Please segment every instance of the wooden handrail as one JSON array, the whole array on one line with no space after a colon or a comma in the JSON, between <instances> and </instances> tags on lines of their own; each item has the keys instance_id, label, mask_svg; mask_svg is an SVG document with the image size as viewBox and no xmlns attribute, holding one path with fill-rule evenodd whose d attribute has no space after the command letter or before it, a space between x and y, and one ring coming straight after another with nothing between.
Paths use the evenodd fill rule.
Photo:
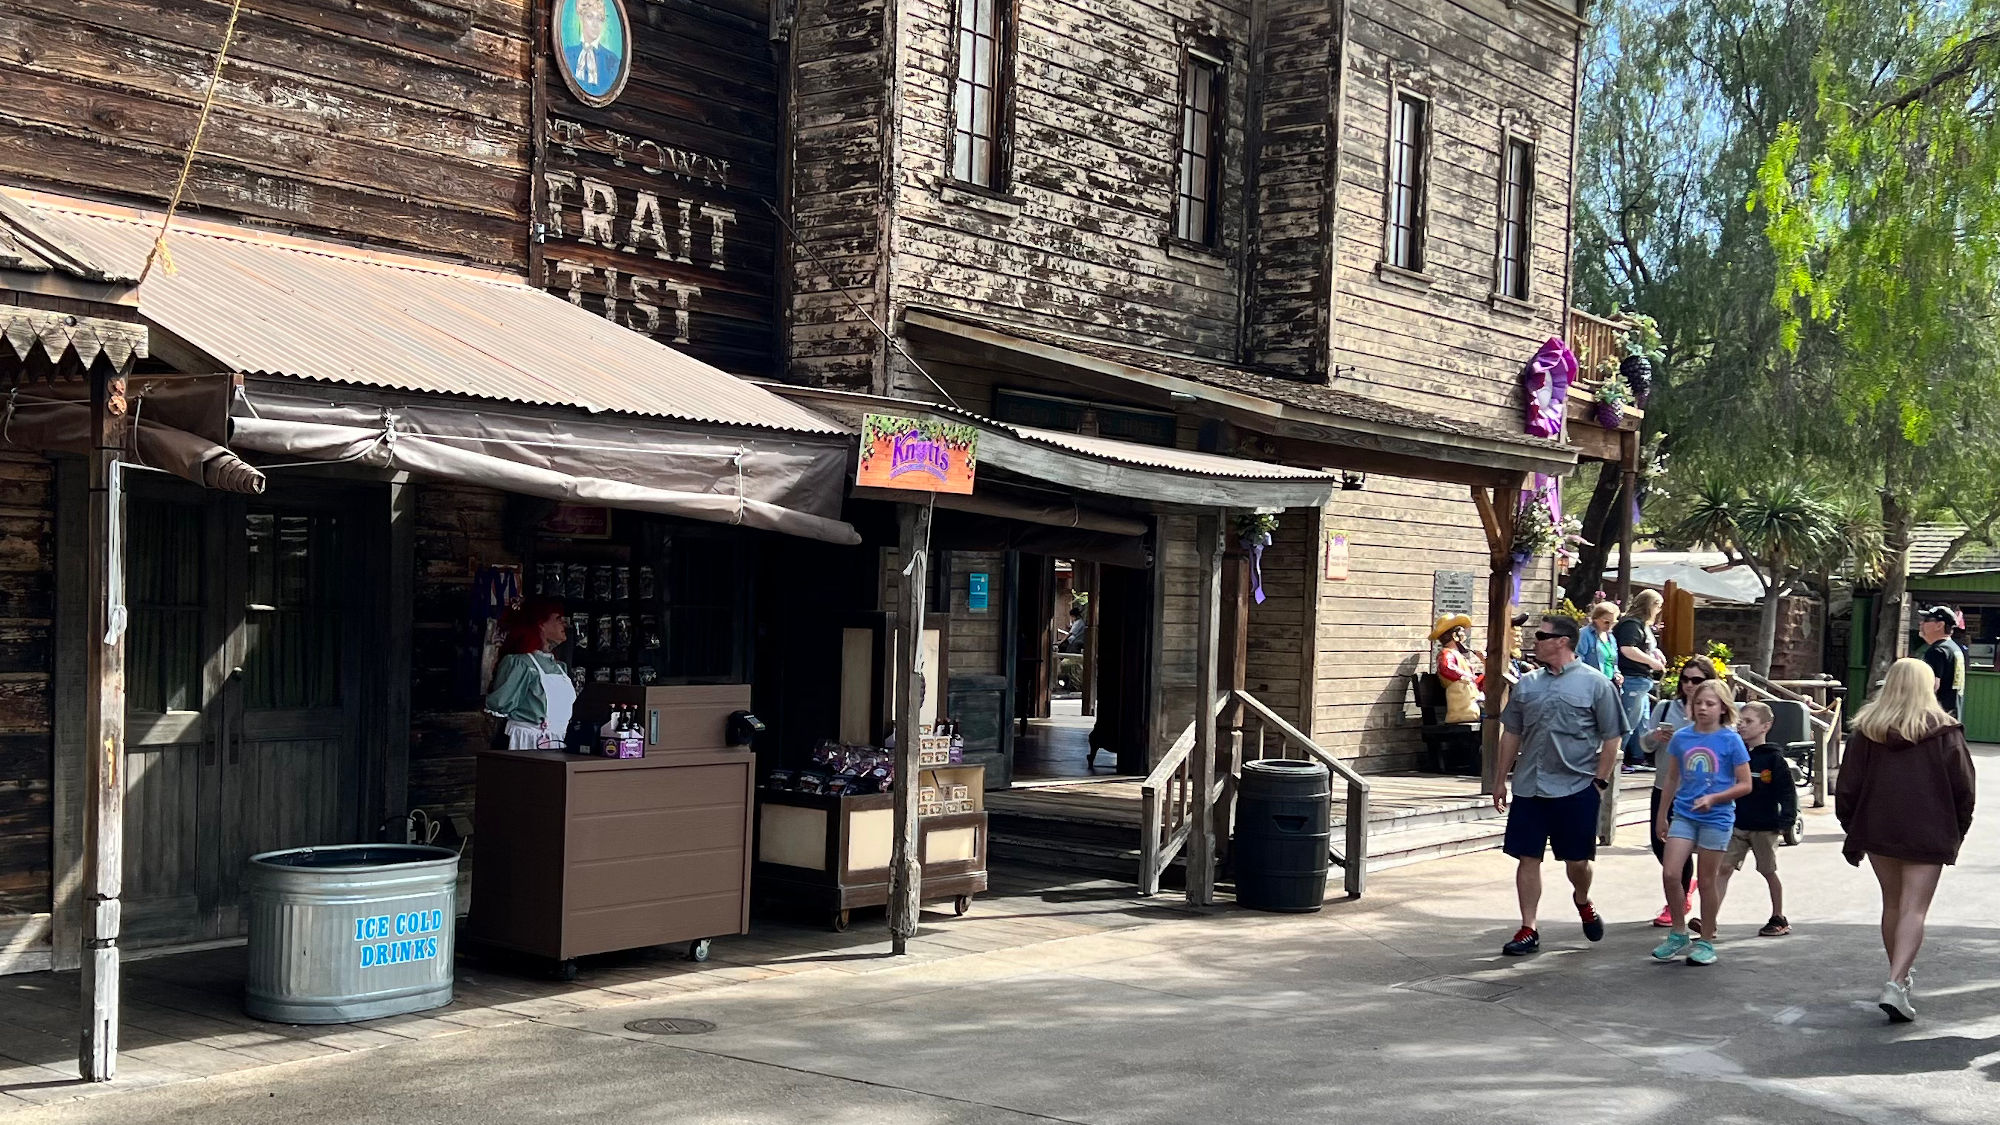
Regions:
<instances>
[{"instance_id":1,"label":"wooden handrail","mask_svg":"<svg viewBox=\"0 0 2000 1125\"><path fill-rule=\"evenodd\" d=\"M1157 893L1163 873L1183 849L1193 829L1190 814L1194 801L1190 795L1198 789L1189 775L1191 754L1195 747L1198 716L1180 734L1141 784L1141 845L1139 894L1149 896ZM1214 723L1230 700L1224 693L1212 701L1208 721ZM1209 783L1198 788L1211 803L1215 802L1215 779L1209 779Z\"/></svg>"}]
</instances>

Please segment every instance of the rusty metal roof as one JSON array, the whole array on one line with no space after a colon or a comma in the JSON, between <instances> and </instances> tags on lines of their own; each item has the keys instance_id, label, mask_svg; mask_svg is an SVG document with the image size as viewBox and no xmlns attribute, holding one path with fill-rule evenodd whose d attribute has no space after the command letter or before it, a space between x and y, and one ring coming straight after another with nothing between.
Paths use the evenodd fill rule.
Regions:
<instances>
[{"instance_id":1,"label":"rusty metal roof","mask_svg":"<svg viewBox=\"0 0 2000 1125\"><path fill-rule=\"evenodd\" d=\"M1142 467L1170 470L1188 475L1248 480L1327 481L1335 479L1322 471L1273 464L1235 457L1038 428L985 420L985 424L1011 430L1026 439L1110 461Z\"/></svg>"},{"instance_id":2,"label":"rusty metal roof","mask_svg":"<svg viewBox=\"0 0 2000 1125\"><path fill-rule=\"evenodd\" d=\"M845 428L773 393L616 324L511 275L204 220L178 217L168 243L175 270L155 267L138 292L142 318L233 371L407 391L439 393L803 433L842 434ZM161 213L1 187L0 229L27 227L28 240L65 246L110 270L136 277L161 224Z\"/></svg>"}]
</instances>

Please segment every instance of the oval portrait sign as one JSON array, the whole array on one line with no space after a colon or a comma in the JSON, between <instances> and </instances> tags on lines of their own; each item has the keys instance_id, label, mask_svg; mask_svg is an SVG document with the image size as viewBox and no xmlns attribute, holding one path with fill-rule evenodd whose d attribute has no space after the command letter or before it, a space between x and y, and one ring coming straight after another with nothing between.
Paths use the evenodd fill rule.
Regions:
<instances>
[{"instance_id":1,"label":"oval portrait sign","mask_svg":"<svg viewBox=\"0 0 2000 1125\"><path fill-rule=\"evenodd\" d=\"M619 96L629 74L632 55L632 31L623 0L555 0L551 22L551 33L557 64L568 87L581 100L591 106L606 106Z\"/></svg>"}]
</instances>

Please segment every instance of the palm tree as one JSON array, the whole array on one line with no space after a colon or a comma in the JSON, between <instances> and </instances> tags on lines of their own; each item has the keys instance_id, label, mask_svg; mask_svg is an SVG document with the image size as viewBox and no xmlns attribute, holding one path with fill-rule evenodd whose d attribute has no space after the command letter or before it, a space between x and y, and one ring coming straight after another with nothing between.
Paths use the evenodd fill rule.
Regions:
<instances>
[{"instance_id":1,"label":"palm tree","mask_svg":"<svg viewBox=\"0 0 2000 1125\"><path fill-rule=\"evenodd\" d=\"M1732 564L1739 561L1748 565L1763 587L1759 628L1752 664L1760 675L1770 675L1781 598L1792 592L1801 574L1841 537L1845 524L1838 510L1809 485L1796 481L1759 481L1744 489L1713 477L1699 486L1677 531L1682 537L1720 549Z\"/></svg>"}]
</instances>

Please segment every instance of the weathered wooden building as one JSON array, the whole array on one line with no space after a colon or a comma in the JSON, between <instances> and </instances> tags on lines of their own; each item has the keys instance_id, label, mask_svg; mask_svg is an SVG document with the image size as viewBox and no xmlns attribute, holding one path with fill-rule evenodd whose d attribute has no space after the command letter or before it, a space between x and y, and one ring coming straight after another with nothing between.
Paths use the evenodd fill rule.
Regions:
<instances>
[{"instance_id":1,"label":"weathered wooden building","mask_svg":"<svg viewBox=\"0 0 2000 1125\"><path fill-rule=\"evenodd\" d=\"M1281 516L1245 641L1246 688L1328 748L1385 768L1409 763L1418 743L1404 704L1441 572L1491 576L1495 555L1469 487L1504 519L1527 473L1563 471L1575 453L1520 434L1520 364L1563 325L1579 19L1548 0L1216 4L998 0L422 0L245 0L212 92L209 77L233 6L223 0L78 0L64 9L0 0L0 201L0 306L58 312L107 299L150 325L153 345L136 376L223 375L233 417L302 427L251 451L264 461L339 460L333 422L374 437L394 414L454 425L473 413L572 444L618 439L805 452L797 489L758 494L773 506L836 525L845 471L812 459L838 445L810 411L722 374L786 381L810 410L961 408L1017 455L993 464L1005 503L969 512L939 583L951 710L1048 675L1046 645L1022 644L1053 558L1100 558L1098 660L1122 770L1143 773L1189 723L1199 671L1202 518L1324 488L1313 469L1340 469L1350 489ZM328 834L371 835L410 806L463 815L484 723L463 681L481 571L534 562L537 508L523 503L516 462L493 480L361 464L250 500L149 480L131 494L150 649L134 649L131 826L159 845L129 857L132 937L164 945L229 936L240 930L230 856ZM0 469L0 971L65 964L77 945L78 741L63 723L75 462L7 446ZM702 544L681 612L734 639L676 672L801 683L801 666L740 642L826 608L794 580L799 566L868 588L861 606L878 630L899 592L894 556L759 548L758 532L693 528L632 534ZM253 699L226 662L249 613L332 626L358 609L378 618L404 666L300 641ZM671 348L651 360L519 296L520 280ZM188 219L178 276L135 284L150 228L175 197ZM269 290L199 287L281 262L303 262L301 321ZM553 43L585 10L617 13L621 44L592 29L574 58ZM1009 728L996 705L984 739L993 784L1009 776ZM465 366L420 364L428 330ZM214 103L184 184L181 165L211 91ZM275 345L307 324L311 363ZM1546 599L1547 575L1527 573L1521 603ZM280 806L241 798L277 791L320 795ZM356 601L329 574L381 585ZM751 608L744 582L787 592Z\"/></svg>"},{"instance_id":2,"label":"weathered wooden building","mask_svg":"<svg viewBox=\"0 0 2000 1125\"><path fill-rule=\"evenodd\" d=\"M1328 748L1383 769L1412 764L1420 746L1407 706L1410 673L1425 659L1439 575L1474 576L1472 600L1484 608L1495 552L1468 486L1496 489L1503 518L1526 472L1562 473L1576 454L1523 434L1522 365L1566 324L1572 151L1583 22L1576 8L1548 0L1271 0L1262 4L797 0L789 30L791 256L786 375L797 382L935 402L1029 424L1345 470L1347 484L1322 511L1285 513L1263 562L1266 600L1250 611L1246 685ZM1164 654L1148 723L1156 757L1191 714L1189 525L1168 515L1150 533L1164 559L1143 622ZM1552 574L1542 559L1522 573L1521 604L1547 604Z\"/></svg>"}]
</instances>

